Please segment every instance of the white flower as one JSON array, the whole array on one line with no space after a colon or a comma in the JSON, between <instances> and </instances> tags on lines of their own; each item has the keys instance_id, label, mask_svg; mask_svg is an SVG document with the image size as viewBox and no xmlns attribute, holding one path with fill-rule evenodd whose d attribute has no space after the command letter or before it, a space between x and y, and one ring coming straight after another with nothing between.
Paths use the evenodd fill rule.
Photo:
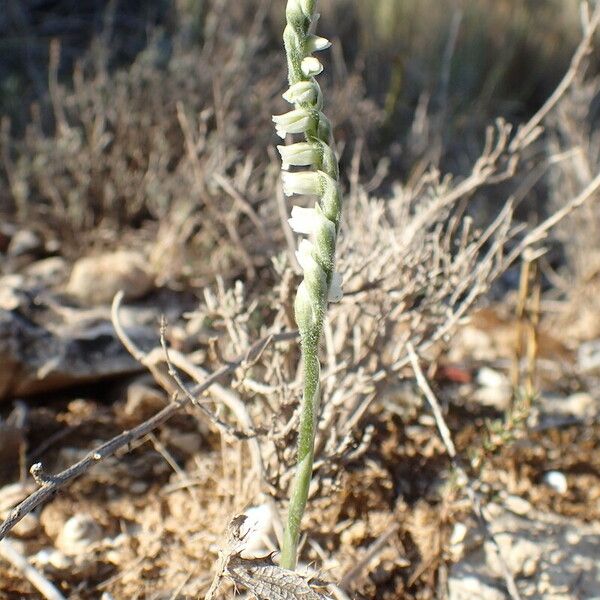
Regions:
<instances>
[{"instance_id":1,"label":"white flower","mask_svg":"<svg viewBox=\"0 0 600 600\"><path fill-rule=\"evenodd\" d=\"M312 119L310 112L302 108L300 108L288 112L282 115L276 115L271 118L275 124L277 134L284 139L287 134L300 133L304 133L310 125Z\"/></svg>"},{"instance_id":2,"label":"white flower","mask_svg":"<svg viewBox=\"0 0 600 600\"><path fill-rule=\"evenodd\" d=\"M314 258L313 254L314 246L308 239L301 239L298 249L295 254L299 264L304 271L311 271L315 269L321 269L320 267Z\"/></svg>"},{"instance_id":3,"label":"white flower","mask_svg":"<svg viewBox=\"0 0 600 600\"><path fill-rule=\"evenodd\" d=\"M297 103L315 103L320 95L320 89L318 85L315 81L301 81L291 86L282 96L286 101L292 104Z\"/></svg>"},{"instance_id":4,"label":"white flower","mask_svg":"<svg viewBox=\"0 0 600 600\"><path fill-rule=\"evenodd\" d=\"M316 57L308 56L302 60L301 65L301 70L303 74L307 77L311 77L320 74L323 70L323 66Z\"/></svg>"},{"instance_id":5,"label":"white flower","mask_svg":"<svg viewBox=\"0 0 600 600\"><path fill-rule=\"evenodd\" d=\"M310 35L306 42L306 52L311 53L317 51L325 50L331 46L331 42L325 38L314 35Z\"/></svg>"},{"instance_id":6,"label":"white flower","mask_svg":"<svg viewBox=\"0 0 600 600\"><path fill-rule=\"evenodd\" d=\"M294 194L310 194L319 195L321 192L321 178L318 172L309 171L292 173L288 172L283 172L282 175L283 191L286 196L290 196Z\"/></svg>"},{"instance_id":7,"label":"white flower","mask_svg":"<svg viewBox=\"0 0 600 600\"><path fill-rule=\"evenodd\" d=\"M299 166L307 166L312 165L318 162L320 158L320 150L318 146L312 143L306 142L301 142L285 146L277 146L277 147L282 159L282 168L285 170L289 169L290 165Z\"/></svg>"},{"instance_id":8,"label":"white flower","mask_svg":"<svg viewBox=\"0 0 600 600\"><path fill-rule=\"evenodd\" d=\"M343 296L342 283L342 278L341 274L337 272L333 272L328 294L328 302L340 302Z\"/></svg>"},{"instance_id":9,"label":"white flower","mask_svg":"<svg viewBox=\"0 0 600 600\"><path fill-rule=\"evenodd\" d=\"M292 230L296 233L310 235L314 230L318 221L318 216L314 208L304 208L296 205L292 207L291 217L288 222Z\"/></svg>"}]
</instances>

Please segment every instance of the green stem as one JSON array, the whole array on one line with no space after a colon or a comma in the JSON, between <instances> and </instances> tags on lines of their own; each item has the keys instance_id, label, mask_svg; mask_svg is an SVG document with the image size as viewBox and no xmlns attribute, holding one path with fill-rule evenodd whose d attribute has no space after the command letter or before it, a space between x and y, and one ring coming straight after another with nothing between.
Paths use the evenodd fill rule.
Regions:
<instances>
[{"instance_id":1,"label":"green stem","mask_svg":"<svg viewBox=\"0 0 600 600\"><path fill-rule=\"evenodd\" d=\"M302 341L302 347L304 359L304 390L302 403L298 441L298 456L297 469L290 496L287 525L285 530L280 564L283 568L294 570L297 562L297 549L300 533L300 525L307 501L312 474L316 425L319 401L319 377L320 369L318 357L318 349L320 329L320 325L318 331L314 331L315 335L307 336Z\"/></svg>"}]
</instances>

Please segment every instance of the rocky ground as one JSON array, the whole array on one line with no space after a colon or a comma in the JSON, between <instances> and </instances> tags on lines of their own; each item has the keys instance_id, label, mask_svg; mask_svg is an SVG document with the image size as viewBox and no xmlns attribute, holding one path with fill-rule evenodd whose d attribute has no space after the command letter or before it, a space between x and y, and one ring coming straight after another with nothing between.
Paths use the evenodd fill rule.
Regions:
<instances>
[{"instance_id":1,"label":"rocky ground","mask_svg":"<svg viewBox=\"0 0 600 600\"><path fill-rule=\"evenodd\" d=\"M324 468L316 479L306 523L308 539L303 555L325 581L341 582L333 597L372 598L448 598L454 600L509 597L495 545L486 535L493 534L522 598L592 598L600 596L600 439L598 381L600 358L597 341L576 345L540 326L535 395L525 409L516 406L510 376L518 325L509 295L504 303L479 310L462 326L428 373L483 509L490 531L483 530L449 461L429 409L408 370L396 384L383 386L360 420L362 436L336 469ZM4 251L13 268L0 279L0 337L2 414L0 444L0 515L36 488L26 471L37 460L52 474L70 466L103 441L142 421L164 406L168 399L143 366L122 347L111 322L109 302L119 288L127 291L120 321L141 348L148 350L157 345L160 314L170 319L169 342L176 348L196 354L195 363L206 364L209 332L194 316L197 303L192 294L158 289L143 256L132 251L105 254L71 263L57 255L40 259L34 233L21 230L6 234ZM228 521L236 514L254 505L272 545L282 503L269 504L256 488L244 444L224 438L191 409L184 409L166 425L93 468L19 523L10 536L10 545L69 598L195 598L205 594L213 578ZM0 598L41 597L4 551L0 566ZM232 592L225 581L220 592L226 596Z\"/></svg>"}]
</instances>

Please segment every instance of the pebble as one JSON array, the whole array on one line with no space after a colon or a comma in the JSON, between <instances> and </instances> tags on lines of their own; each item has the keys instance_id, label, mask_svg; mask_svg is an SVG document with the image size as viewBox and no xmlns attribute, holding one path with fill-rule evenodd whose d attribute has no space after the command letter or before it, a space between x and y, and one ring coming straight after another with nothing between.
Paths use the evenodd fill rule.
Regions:
<instances>
[{"instance_id":1,"label":"pebble","mask_svg":"<svg viewBox=\"0 0 600 600\"><path fill-rule=\"evenodd\" d=\"M476 380L479 385L487 387L511 387L507 378L503 373L487 367L482 367L477 374Z\"/></svg>"},{"instance_id":2,"label":"pebble","mask_svg":"<svg viewBox=\"0 0 600 600\"><path fill-rule=\"evenodd\" d=\"M589 373L600 372L600 339L598 339L581 344L578 350L578 365L580 370L585 373Z\"/></svg>"},{"instance_id":3,"label":"pebble","mask_svg":"<svg viewBox=\"0 0 600 600\"><path fill-rule=\"evenodd\" d=\"M510 383L505 375L488 367L484 367L479 370L476 380L480 387L474 391L473 398L482 405L492 407L500 411L504 411L509 408L512 395Z\"/></svg>"},{"instance_id":4,"label":"pebble","mask_svg":"<svg viewBox=\"0 0 600 600\"><path fill-rule=\"evenodd\" d=\"M600 405L590 394L583 392L578 392L567 397L555 395L543 395L540 399L540 407L543 413L554 415L568 415L574 417L583 419L595 416L600 409Z\"/></svg>"},{"instance_id":5,"label":"pebble","mask_svg":"<svg viewBox=\"0 0 600 600\"><path fill-rule=\"evenodd\" d=\"M95 520L89 515L79 513L70 518L64 525L57 539L57 546L65 555L74 556L87 549L93 543L101 539L102 535L101 529Z\"/></svg>"},{"instance_id":6,"label":"pebble","mask_svg":"<svg viewBox=\"0 0 600 600\"><path fill-rule=\"evenodd\" d=\"M468 530L467 526L463 523L457 522L454 527L450 539L450 545L455 546L461 544L465 539Z\"/></svg>"},{"instance_id":7,"label":"pebble","mask_svg":"<svg viewBox=\"0 0 600 600\"><path fill-rule=\"evenodd\" d=\"M140 419L147 419L165 406L165 393L148 384L140 382L134 382L127 387L127 399L124 409L124 413L128 416L134 416Z\"/></svg>"},{"instance_id":8,"label":"pebble","mask_svg":"<svg viewBox=\"0 0 600 600\"><path fill-rule=\"evenodd\" d=\"M22 256L28 254L32 254L36 253L42 249L43 245L42 241L37 234L30 230L23 229L16 232L10 241L7 250L8 256L13 257Z\"/></svg>"},{"instance_id":9,"label":"pebble","mask_svg":"<svg viewBox=\"0 0 600 600\"><path fill-rule=\"evenodd\" d=\"M154 279L148 267L148 263L141 254L133 251L118 251L101 255L81 258L75 264L65 291L85 304L92 305L110 304L115 294L122 289L127 299L139 299L153 289Z\"/></svg>"},{"instance_id":10,"label":"pebble","mask_svg":"<svg viewBox=\"0 0 600 600\"><path fill-rule=\"evenodd\" d=\"M555 490L561 494L566 494L568 487L567 479L565 475L561 472L557 471L548 471L543 477L544 483Z\"/></svg>"},{"instance_id":11,"label":"pebble","mask_svg":"<svg viewBox=\"0 0 600 600\"><path fill-rule=\"evenodd\" d=\"M464 574L450 577L448 583L448 600L506 600L506 595L498 589L488 584L477 576Z\"/></svg>"},{"instance_id":12,"label":"pebble","mask_svg":"<svg viewBox=\"0 0 600 600\"><path fill-rule=\"evenodd\" d=\"M540 550L538 545L524 538L516 538L506 535L497 535L496 538L504 559L514 576L520 576L531 577L536 573L540 558ZM486 542L484 546L487 566L494 575L498 577L502 577L503 571L496 548L491 542Z\"/></svg>"},{"instance_id":13,"label":"pebble","mask_svg":"<svg viewBox=\"0 0 600 600\"><path fill-rule=\"evenodd\" d=\"M515 514L520 516L524 516L531 515L533 508L530 502L518 496L514 495L508 495L504 501L504 507L511 512Z\"/></svg>"},{"instance_id":14,"label":"pebble","mask_svg":"<svg viewBox=\"0 0 600 600\"><path fill-rule=\"evenodd\" d=\"M60 551L53 548L46 548L41 550L33 556L33 561L41 567L51 567L59 571L65 571L70 570L73 565L73 561Z\"/></svg>"}]
</instances>

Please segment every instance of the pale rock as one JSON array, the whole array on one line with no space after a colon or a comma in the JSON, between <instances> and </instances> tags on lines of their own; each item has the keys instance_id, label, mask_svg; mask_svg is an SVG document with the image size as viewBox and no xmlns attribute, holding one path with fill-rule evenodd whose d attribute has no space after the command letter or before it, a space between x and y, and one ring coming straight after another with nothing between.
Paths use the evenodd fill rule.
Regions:
<instances>
[{"instance_id":1,"label":"pale rock","mask_svg":"<svg viewBox=\"0 0 600 600\"><path fill-rule=\"evenodd\" d=\"M448 583L448 600L506 600L507 596L499 589L491 586L482 579L473 575L465 574L461 574L450 577Z\"/></svg>"},{"instance_id":2,"label":"pale rock","mask_svg":"<svg viewBox=\"0 0 600 600\"><path fill-rule=\"evenodd\" d=\"M33 483L34 482L26 483L17 482L17 483L8 484L0 488L0 515L11 509L22 501L37 488Z\"/></svg>"},{"instance_id":3,"label":"pale rock","mask_svg":"<svg viewBox=\"0 0 600 600\"><path fill-rule=\"evenodd\" d=\"M502 373L488 367L483 367L477 372L476 380L479 385L487 387L511 387L507 377Z\"/></svg>"},{"instance_id":4,"label":"pale rock","mask_svg":"<svg viewBox=\"0 0 600 600\"><path fill-rule=\"evenodd\" d=\"M97 256L85 257L77 261L74 266L67 286L66 291L83 303L90 305L110 304L118 291L123 290L126 299L137 299L148 293L154 287L154 279L148 266L148 261L138 252L122 250Z\"/></svg>"},{"instance_id":5,"label":"pale rock","mask_svg":"<svg viewBox=\"0 0 600 600\"><path fill-rule=\"evenodd\" d=\"M504 507L511 512L515 514L520 516L524 516L531 515L533 511L533 507L530 502L525 499L515 495L508 495L504 500Z\"/></svg>"},{"instance_id":6,"label":"pale rock","mask_svg":"<svg viewBox=\"0 0 600 600\"><path fill-rule=\"evenodd\" d=\"M79 513L70 518L64 525L57 540L57 547L65 554L71 556L75 556L84 551L92 544L101 539L102 535L101 529L95 520L89 515Z\"/></svg>"},{"instance_id":7,"label":"pale rock","mask_svg":"<svg viewBox=\"0 0 600 600\"><path fill-rule=\"evenodd\" d=\"M598 414L600 407L600 403L593 397L589 394L584 392L574 393L567 398L566 405L567 411L573 416L582 418L593 417Z\"/></svg>"},{"instance_id":8,"label":"pale rock","mask_svg":"<svg viewBox=\"0 0 600 600\"><path fill-rule=\"evenodd\" d=\"M23 300L23 289L25 286L25 279L22 275L16 274L11 274L0 278L0 310L13 311L19 308Z\"/></svg>"},{"instance_id":9,"label":"pale rock","mask_svg":"<svg viewBox=\"0 0 600 600\"><path fill-rule=\"evenodd\" d=\"M541 396L540 401L540 407L543 413L553 415L566 415L583 419L595 416L599 412L600 404L590 394L583 392L579 392L566 397L562 396L547 394Z\"/></svg>"},{"instance_id":10,"label":"pale rock","mask_svg":"<svg viewBox=\"0 0 600 600\"><path fill-rule=\"evenodd\" d=\"M147 492L149 488L149 486L146 482L142 481L134 481L129 487L130 493L137 495L141 495Z\"/></svg>"},{"instance_id":11,"label":"pale rock","mask_svg":"<svg viewBox=\"0 0 600 600\"><path fill-rule=\"evenodd\" d=\"M74 563L72 559L68 557L62 552L53 548L45 548L36 553L32 558L32 561L38 566L42 568L46 568L50 567L54 570L59 571L67 571L72 569Z\"/></svg>"},{"instance_id":12,"label":"pale rock","mask_svg":"<svg viewBox=\"0 0 600 600\"><path fill-rule=\"evenodd\" d=\"M473 396L474 400L485 406L494 408L500 411L504 411L509 408L512 395L512 390L509 381L505 375L488 367L484 367L479 370L476 380L480 387L474 391Z\"/></svg>"},{"instance_id":13,"label":"pale rock","mask_svg":"<svg viewBox=\"0 0 600 600\"><path fill-rule=\"evenodd\" d=\"M458 522L455 525L449 541L451 546L455 546L461 544L465 540L468 530L467 526L463 523Z\"/></svg>"},{"instance_id":14,"label":"pale rock","mask_svg":"<svg viewBox=\"0 0 600 600\"><path fill-rule=\"evenodd\" d=\"M568 484L566 476L562 472L556 471L550 471L544 474L543 479L544 483L555 490L561 494L565 495L568 489Z\"/></svg>"},{"instance_id":15,"label":"pale rock","mask_svg":"<svg viewBox=\"0 0 600 600\"><path fill-rule=\"evenodd\" d=\"M39 252L43 248L43 243L38 234L30 230L23 229L16 232L12 238L8 246L7 251L8 256L12 257L16 257Z\"/></svg>"},{"instance_id":16,"label":"pale rock","mask_svg":"<svg viewBox=\"0 0 600 600\"><path fill-rule=\"evenodd\" d=\"M540 550L538 545L524 538L514 538L507 535L495 535L504 559L513 575L529 577L533 576L537 570L540 559ZM503 572L496 548L489 540L484 546L486 558L486 563L491 572L497 577L501 577Z\"/></svg>"},{"instance_id":17,"label":"pale rock","mask_svg":"<svg viewBox=\"0 0 600 600\"><path fill-rule=\"evenodd\" d=\"M585 373L596 373L600 372L600 339L594 340L581 344L579 348L577 357L579 369Z\"/></svg>"}]
</instances>

